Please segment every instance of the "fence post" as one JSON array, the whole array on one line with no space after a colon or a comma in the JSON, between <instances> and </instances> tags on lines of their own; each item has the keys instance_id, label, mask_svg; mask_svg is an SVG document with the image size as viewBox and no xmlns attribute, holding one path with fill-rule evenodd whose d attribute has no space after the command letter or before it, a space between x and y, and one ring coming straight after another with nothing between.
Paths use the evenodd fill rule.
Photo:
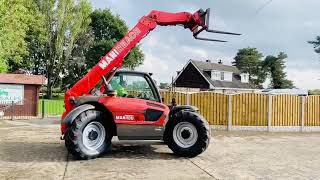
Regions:
<instances>
[{"instance_id":1,"label":"fence post","mask_svg":"<svg viewBox=\"0 0 320 180\"><path fill-rule=\"evenodd\" d=\"M42 120L44 118L45 114L45 102L43 98L42 101L42 108L41 106L42 110Z\"/></svg>"},{"instance_id":2,"label":"fence post","mask_svg":"<svg viewBox=\"0 0 320 180\"><path fill-rule=\"evenodd\" d=\"M14 101L12 101L11 104L11 120L14 120Z\"/></svg>"},{"instance_id":3,"label":"fence post","mask_svg":"<svg viewBox=\"0 0 320 180\"><path fill-rule=\"evenodd\" d=\"M190 93L188 92L185 94L187 95L186 99L187 103L186 101L187 105L190 105Z\"/></svg>"},{"instance_id":4,"label":"fence post","mask_svg":"<svg viewBox=\"0 0 320 180\"><path fill-rule=\"evenodd\" d=\"M304 120L305 114L305 96L301 96L301 127L300 131L303 132L305 121L304 123L305 118Z\"/></svg>"},{"instance_id":5,"label":"fence post","mask_svg":"<svg viewBox=\"0 0 320 180\"><path fill-rule=\"evenodd\" d=\"M230 131L232 127L232 95L228 95L228 123L227 130Z\"/></svg>"},{"instance_id":6,"label":"fence post","mask_svg":"<svg viewBox=\"0 0 320 180\"><path fill-rule=\"evenodd\" d=\"M271 130L272 120L272 102L273 104L272 99L272 95L268 95L268 132L272 131Z\"/></svg>"}]
</instances>

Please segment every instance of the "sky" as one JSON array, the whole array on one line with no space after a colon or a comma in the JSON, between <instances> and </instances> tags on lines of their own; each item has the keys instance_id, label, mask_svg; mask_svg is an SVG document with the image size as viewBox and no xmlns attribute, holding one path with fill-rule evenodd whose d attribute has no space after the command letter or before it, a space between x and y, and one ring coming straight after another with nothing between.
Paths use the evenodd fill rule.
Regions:
<instances>
[{"instance_id":1,"label":"sky","mask_svg":"<svg viewBox=\"0 0 320 180\"><path fill-rule=\"evenodd\" d=\"M147 15L152 10L158 10L172 12L177 12L184 11L193 13L199 9L211 8L210 24L210 28L240 33L243 35L239 36L232 36L213 34L205 34L205 36L229 41L225 43L212 42L195 40L190 31L179 26L165 27L159 26L140 42L141 48L145 55L145 60L143 65L139 66L136 70L153 73L153 78L158 82L171 82L172 77L176 75L176 72L182 69L189 59L202 60L210 59L213 62L217 62L221 59L224 64L230 65L239 49L249 47L256 47L264 56L271 55L276 55L282 51L287 54L286 65L287 78L293 81L296 87L303 89L320 89L320 56L314 52L313 46L306 42L315 39L316 35L320 35L320 15L319 10L320 4L320 0L230 0L226 1L216 0L204 0L200 1L184 0L152 0L90 0L95 8L110 8L113 13L119 15L127 24L131 29L143 15Z\"/></svg>"}]
</instances>

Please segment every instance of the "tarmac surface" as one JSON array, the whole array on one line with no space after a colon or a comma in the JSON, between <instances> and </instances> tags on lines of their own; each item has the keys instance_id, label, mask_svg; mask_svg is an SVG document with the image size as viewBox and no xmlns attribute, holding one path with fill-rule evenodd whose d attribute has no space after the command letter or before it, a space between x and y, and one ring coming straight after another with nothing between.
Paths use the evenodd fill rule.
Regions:
<instances>
[{"instance_id":1,"label":"tarmac surface","mask_svg":"<svg viewBox=\"0 0 320 180\"><path fill-rule=\"evenodd\" d=\"M64 146L64 141L59 140L59 121L55 120L0 120L0 179L318 179L320 175L320 133L272 133L250 132L213 132L213 137L210 146L203 154L191 159L174 156L168 147L160 143L152 143L124 142L114 141L109 153L100 158L87 161L76 161L69 155Z\"/></svg>"}]
</instances>

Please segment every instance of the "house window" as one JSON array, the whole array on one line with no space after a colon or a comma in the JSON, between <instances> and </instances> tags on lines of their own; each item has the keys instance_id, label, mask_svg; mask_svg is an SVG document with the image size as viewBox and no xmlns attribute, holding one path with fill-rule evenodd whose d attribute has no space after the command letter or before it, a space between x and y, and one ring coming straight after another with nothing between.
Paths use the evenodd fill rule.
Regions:
<instances>
[{"instance_id":1,"label":"house window","mask_svg":"<svg viewBox=\"0 0 320 180\"><path fill-rule=\"evenodd\" d=\"M250 82L249 81L249 74L245 73L244 73L240 75L241 77L241 82L246 83Z\"/></svg>"},{"instance_id":2,"label":"house window","mask_svg":"<svg viewBox=\"0 0 320 180\"><path fill-rule=\"evenodd\" d=\"M224 72L220 72L221 74L221 79L222 81L225 80L225 73Z\"/></svg>"},{"instance_id":3,"label":"house window","mask_svg":"<svg viewBox=\"0 0 320 180\"><path fill-rule=\"evenodd\" d=\"M212 80L221 80L221 73L218 71L212 71L211 76Z\"/></svg>"},{"instance_id":4,"label":"house window","mask_svg":"<svg viewBox=\"0 0 320 180\"><path fill-rule=\"evenodd\" d=\"M213 80L228 81L232 81L232 72L220 71L212 71L211 75L211 79Z\"/></svg>"}]
</instances>

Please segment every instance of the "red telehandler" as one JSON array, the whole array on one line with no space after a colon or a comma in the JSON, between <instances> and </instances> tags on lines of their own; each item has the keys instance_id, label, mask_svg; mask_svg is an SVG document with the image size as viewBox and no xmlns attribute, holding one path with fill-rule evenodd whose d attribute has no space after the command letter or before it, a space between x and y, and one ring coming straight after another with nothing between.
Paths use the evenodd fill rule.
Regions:
<instances>
[{"instance_id":1,"label":"red telehandler","mask_svg":"<svg viewBox=\"0 0 320 180\"><path fill-rule=\"evenodd\" d=\"M118 140L162 140L176 155L186 157L194 157L205 151L209 144L210 136L210 131L208 123L202 116L197 113L198 109L196 107L184 105L182 106L169 107L162 102L158 89L149 74L140 72L119 70L125 57L136 44L158 25L162 26L173 25L181 25L186 29L190 29L196 39L211 41L225 42L226 41L198 37L199 33L203 31L214 33L237 35L239 34L213 30L209 30L209 9L205 10L201 9L192 14L187 12L173 13L164 12L152 10L147 16L143 16L139 21L136 26L132 29L104 56L100 60L87 74L65 93L65 111L62 116L61 129L62 137L65 141L65 145L69 152L77 159L90 159L98 157L105 153L111 145L111 140L113 136L118 136ZM119 89L127 93L117 93Z\"/></svg>"}]
</instances>

